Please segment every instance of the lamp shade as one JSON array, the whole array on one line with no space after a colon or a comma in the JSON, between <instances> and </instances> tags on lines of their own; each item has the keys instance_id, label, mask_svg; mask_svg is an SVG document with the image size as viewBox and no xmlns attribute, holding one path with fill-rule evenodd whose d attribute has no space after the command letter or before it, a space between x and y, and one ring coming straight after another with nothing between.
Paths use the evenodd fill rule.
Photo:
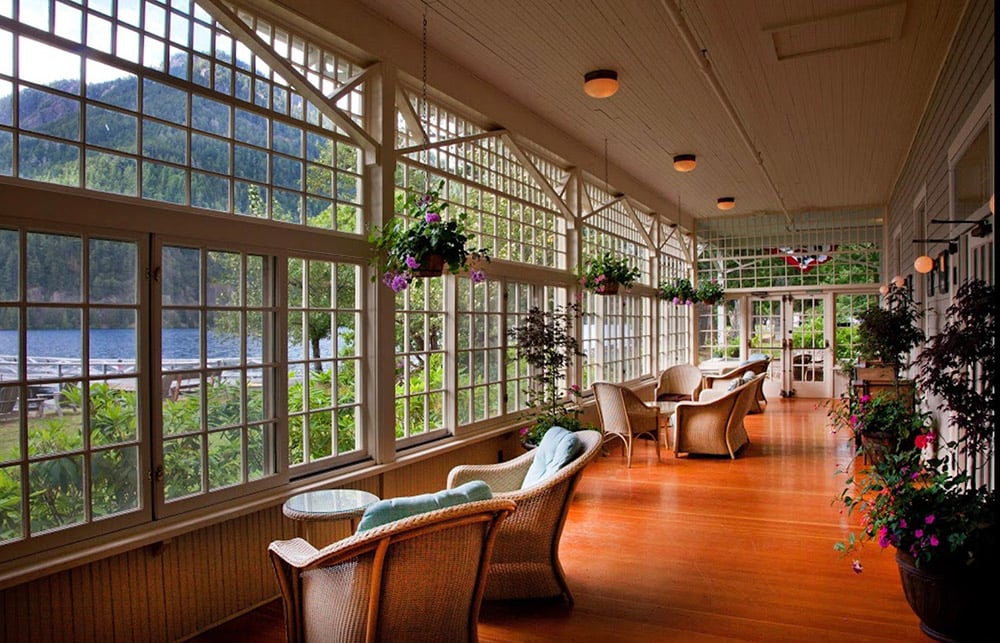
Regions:
<instances>
[{"instance_id":1,"label":"lamp shade","mask_svg":"<svg viewBox=\"0 0 1000 643\"><path fill-rule=\"evenodd\" d=\"M889 291L889 289L888 285L882 284L884 285L880 286L879 291L882 295L887 295Z\"/></svg>"},{"instance_id":2,"label":"lamp shade","mask_svg":"<svg viewBox=\"0 0 1000 643\"><path fill-rule=\"evenodd\" d=\"M735 197L722 197L717 200L717 208L721 210L729 210L735 207Z\"/></svg>"},{"instance_id":3,"label":"lamp shade","mask_svg":"<svg viewBox=\"0 0 1000 643\"><path fill-rule=\"evenodd\" d=\"M688 172L694 169L697 165L696 156L692 154L681 154L673 157L673 168L679 172Z\"/></svg>"},{"instance_id":4,"label":"lamp shade","mask_svg":"<svg viewBox=\"0 0 1000 643\"><path fill-rule=\"evenodd\" d=\"M934 267L934 260L930 256L922 255L915 260L914 265L914 269L921 274L926 274L932 271Z\"/></svg>"},{"instance_id":5,"label":"lamp shade","mask_svg":"<svg viewBox=\"0 0 1000 643\"><path fill-rule=\"evenodd\" d=\"M906 282L904 278L900 275L896 275L892 281L893 285L899 288L903 288Z\"/></svg>"},{"instance_id":6,"label":"lamp shade","mask_svg":"<svg viewBox=\"0 0 1000 643\"><path fill-rule=\"evenodd\" d=\"M613 70L602 69L587 72L584 77L584 90L587 95L596 98L606 98L611 96L617 92L619 84L617 72Z\"/></svg>"}]
</instances>

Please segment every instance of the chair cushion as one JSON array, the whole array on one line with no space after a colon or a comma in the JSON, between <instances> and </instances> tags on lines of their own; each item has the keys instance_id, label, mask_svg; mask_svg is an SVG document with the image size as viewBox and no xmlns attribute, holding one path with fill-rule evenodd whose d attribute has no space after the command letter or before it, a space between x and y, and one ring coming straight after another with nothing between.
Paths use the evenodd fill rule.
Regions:
<instances>
[{"instance_id":1,"label":"chair cushion","mask_svg":"<svg viewBox=\"0 0 1000 643\"><path fill-rule=\"evenodd\" d=\"M741 383L745 383L750 381L754 379L756 376L752 371L747 371L747 372L743 374Z\"/></svg>"},{"instance_id":2,"label":"chair cushion","mask_svg":"<svg viewBox=\"0 0 1000 643\"><path fill-rule=\"evenodd\" d=\"M742 382L740 378L735 378L731 380L731 381L726 390L731 391L735 390Z\"/></svg>"},{"instance_id":3,"label":"chair cushion","mask_svg":"<svg viewBox=\"0 0 1000 643\"><path fill-rule=\"evenodd\" d=\"M474 480L455 487L433 493L387 499L375 502L366 509L359 522L357 529L359 533L390 522L416 515L469 502L491 499L493 495L489 486L481 480Z\"/></svg>"},{"instance_id":4,"label":"chair cushion","mask_svg":"<svg viewBox=\"0 0 1000 643\"><path fill-rule=\"evenodd\" d=\"M577 457L583 450L583 444L575 433L558 426L553 426L545 433L538 447L521 486L522 489L540 482L554 473Z\"/></svg>"}]
</instances>

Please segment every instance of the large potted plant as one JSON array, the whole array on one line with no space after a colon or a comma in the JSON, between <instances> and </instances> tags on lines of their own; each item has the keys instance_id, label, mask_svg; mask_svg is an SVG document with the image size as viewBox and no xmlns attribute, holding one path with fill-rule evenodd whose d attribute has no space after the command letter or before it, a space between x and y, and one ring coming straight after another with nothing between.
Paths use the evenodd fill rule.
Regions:
<instances>
[{"instance_id":1,"label":"large potted plant","mask_svg":"<svg viewBox=\"0 0 1000 643\"><path fill-rule=\"evenodd\" d=\"M977 281L959 287L942 331L932 337L918 358L920 390L932 394L949 416L956 437L939 444L935 434L927 431L917 436L912 448L899 450L850 478L839 500L849 511L861 514L860 531L835 547L843 552L857 552L866 541L877 541L882 548L894 547L904 593L927 635L940 641L971 640L989 630L992 620L1000 542L997 523L998 502L996 490L990 488L983 462L989 462L996 444L995 403L995 288ZM860 573L862 564L855 558L854 569Z\"/></svg>"},{"instance_id":2,"label":"large potted plant","mask_svg":"<svg viewBox=\"0 0 1000 643\"><path fill-rule=\"evenodd\" d=\"M598 294L610 295L618 293L619 287L630 288L641 274L639 269L632 266L626 258L617 256L613 253L608 251L590 259L580 271L580 285L584 288Z\"/></svg>"},{"instance_id":3,"label":"large potted plant","mask_svg":"<svg viewBox=\"0 0 1000 643\"><path fill-rule=\"evenodd\" d=\"M871 366L873 362L891 369L893 379L898 379L902 369L909 365L909 353L924 341L924 333L918 323L921 315L908 288L891 285L884 301L884 306L872 306L862 311L859 317L857 349L867 365Z\"/></svg>"},{"instance_id":4,"label":"large potted plant","mask_svg":"<svg viewBox=\"0 0 1000 643\"><path fill-rule=\"evenodd\" d=\"M466 213L462 212L456 218L446 219L445 212L448 205L439 198L444 182L440 181L436 187L423 194L410 192L397 208L405 217L395 217L380 228L376 227L368 238L375 251L372 262L377 268L384 283L397 292L405 289L414 278L438 276L446 269L455 275L466 270L473 283L480 283L485 277L481 264L490 260L485 249L470 248L466 222Z\"/></svg>"},{"instance_id":5,"label":"large potted plant","mask_svg":"<svg viewBox=\"0 0 1000 643\"><path fill-rule=\"evenodd\" d=\"M546 311L533 306L520 324L509 329L507 334L515 342L517 354L527 362L532 369L527 392L528 411L527 415L528 423L521 430L521 442L527 447L536 446L550 427L559 426L574 431L589 427L582 424L579 418L578 398L581 394L578 386L561 387L567 368L575 357L583 355L573 331L573 322L579 310L576 303Z\"/></svg>"}]
</instances>

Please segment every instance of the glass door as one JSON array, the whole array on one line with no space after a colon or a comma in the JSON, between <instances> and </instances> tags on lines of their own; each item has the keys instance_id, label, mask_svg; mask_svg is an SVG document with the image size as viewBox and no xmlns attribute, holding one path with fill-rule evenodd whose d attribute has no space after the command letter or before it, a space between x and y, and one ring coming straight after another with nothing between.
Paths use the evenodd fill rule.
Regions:
<instances>
[{"instance_id":1,"label":"glass door","mask_svg":"<svg viewBox=\"0 0 1000 643\"><path fill-rule=\"evenodd\" d=\"M827 319L827 295L776 295L768 297L751 299L750 306L751 315L749 345L751 354L762 353L771 356L772 360L766 385L770 383L771 389L777 388L782 397L832 397L833 367L831 335L834 327Z\"/></svg>"}]
</instances>

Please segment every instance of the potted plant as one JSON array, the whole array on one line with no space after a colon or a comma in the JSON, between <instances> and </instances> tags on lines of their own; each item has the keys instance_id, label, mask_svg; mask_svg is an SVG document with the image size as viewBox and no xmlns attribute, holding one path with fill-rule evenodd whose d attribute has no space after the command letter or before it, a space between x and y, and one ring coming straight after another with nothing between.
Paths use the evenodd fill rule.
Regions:
<instances>
[{"instance_id":1,"label":"potted plant","mask_svg":"<svg viewBox=\"0 0 1000 643\"><path fill-rule=\"evenodd\" d=\"M441 201L440 192L444 183L443 179L436 187L423 194L410 192L398 209L405 217L395 217L380 228L376 227L368 238L375 250L372 261L385 284L397 292L405 289L416 277L440 276L446 267L453 274L468 270L470 279L477 284L486 277L480 265L490 260L485 250L469 248L465 212L450 220L445 218L446 203Z\"/></svg>"},{"instance_id":2,"label":"potted plant","mask_svg":"<svg viewBox=\"0 0 1000 643\"><path fill-rule=\"evenodd\" d=\"M672 281L665 281L661 283L658 289L658 297L676 304L684 304L689 305L694 303L697 299L696 292L690 280L686 278L679 278Z\"/></svg>"},{"instance_id":3,"label":"potted plant","mask_svg":"<svg viewBox=\"0 0 1000 643\"><path fill-rule=\"evenodd\" d=\"M891 285L884 302L885 306L872 306L861 312L859 317L857 349L869 367L875 361L892 370L892 379L898 380L901 370L908 365L908 354L924 340L924 334L918 323L920 312L907 288ZM863 377L863 373L859 373L859 377Z\"/></svg>"},{"instance_id":4,"label":"potted plant","mask_svg":"<svg viewBox=\"0 0 1000 643\"><path fill-rule=\"evenodd\" d=\"M560 385L574 357L583 355L573 331L573 321L580 310L576 303L546 311L533 306L520 325L508 329L508 335L515 342L518 355L533 368L527 393L529 423L521 429L521 443L529 448L538 445L547 430L553 426L560 426L569 430L589 428L580 422L577 400L582 393L576 384L563 389Z\"/></svg>"},{"instance_id":5,"label":"potted plant","mask_svg":"<svg viewBox=\"0 0 1000 643\"><path fill-rule=\"evenodd\" d=\"M627 259L618 257L613 252L608 251L588 261L585 268L581 270L580 283L582 287L598 294L617 294L619 287L631 287L641 274L639 269L630 265Z\"/></svg>"},{"instance_id":6,"label":"potted plant","mask_svg":"<svg viewBox=\"0 0 1000 643\"><path fill-rule=\"evenodd\" d=\"M695 301L709 305L715 305L721 302L724 297L724 291L720 284L713 280L700 281L695 293Z\"/></svg>"},{"instance_id":7,"label":"potted plant","mask_svg":"<svg viewBox=\"0 0 1000 643\"><path fill-rule=\"evenodd\" d=\"M927 431L917 436L912 447L890 454L867 470L851 477L839 499L849 512L861 513L860 531L835 547L842 552L858 551L866 541L877 541L882 548L894 546L904 593L927 635L939 640L968 640L988 630L992 622L993 586L998 570L998 497L981 468L995 449L995 289L981 282L971 282L959 288L942 330L931 338L917 360L920 370L918 385L940 399L957 431L956 438L937 445L935 435ZM857 573L863 569L857 559L852 565ZM955 463L967 463L961 469Z\"/></svg>"},{"instance_id":8,"label":"potted plant","mask_svg":"<svg viewBox=\"0 0 1000 643\"><path fill-rule=\"evenodd\" d=\"M924 432L927 425L928 415L917 410L912 397L902 396L891 390L878 391L872 395L858 393L857 389L851 387L846 395L838 401L831 401L827 411L835 431L846 430L866 462L879 462L885 455L911 449L917 436Z\"/></svg>"}]
</instances>

